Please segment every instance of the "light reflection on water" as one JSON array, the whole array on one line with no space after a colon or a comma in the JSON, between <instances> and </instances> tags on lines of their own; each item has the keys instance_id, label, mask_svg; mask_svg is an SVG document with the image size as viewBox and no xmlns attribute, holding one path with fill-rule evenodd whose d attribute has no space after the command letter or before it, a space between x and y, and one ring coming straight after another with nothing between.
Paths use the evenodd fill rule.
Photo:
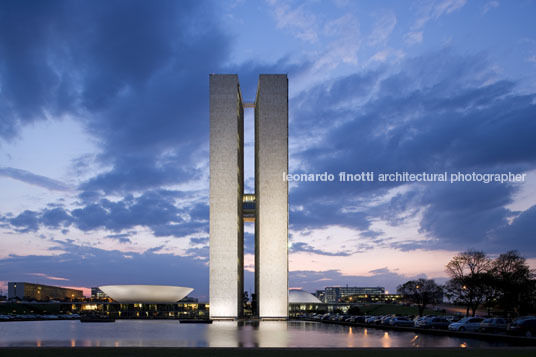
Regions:
<instances>
[{"instance_id":1,"label":"light reflection on water","mask_svg":"<svg viewBox=\"0 0 536 357\"><path fill-rule=\"evenodd\" d=\"M216 321L212 324L181 324L173 320L118 320L114 323L81 323L77 321L34 321L6 322L0 323L0 347L29 346L41 347L58 346L73 346L80 347L100 346L178 347L339 347L476 347L506 346L508 344L444 336L416 334L412 332L388 331L379 329L330 325L315 322L289 321L238 322L234 321Z\"/></svg>"}]
</instances>

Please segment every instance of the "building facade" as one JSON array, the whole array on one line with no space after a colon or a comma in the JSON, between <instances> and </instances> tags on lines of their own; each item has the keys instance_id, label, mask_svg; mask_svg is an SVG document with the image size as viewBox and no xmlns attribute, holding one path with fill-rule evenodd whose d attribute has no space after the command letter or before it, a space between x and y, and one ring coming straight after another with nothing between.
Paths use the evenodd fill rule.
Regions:
<instances>
[{"instance_id":1,"label":"building facade","mask_svg":"<svg viewBox=\"0 0 536 357\"><path fill-rule=\"evenodd\" d=\"M341 299L355 295L381 295L385 294L385 287L347 287L326 287L324 291L323 301L326 303L336 303L341 301Z\"/></svg>"},{"instance_id":2,"label":"building facade","mask_svg":"<svg viewBox=\"0 0 536 357\"><path fill-rule=\"evenodd\" d=\"M44 301L53 300L80 299L84 298L82 290L79 290L39 284L35 284L26 282L8 282L8 299L14 299Z\"/></svg>"},{"instance_id":3,"label":"building facade","mask_svg":"<svg viewBox=\"0 0 536 357\"><path fill-rule=\"evenodd\" d=\"M209 287L210 291L211 317L216 318L230 318L242 316L243 272L243 224L242 207L243 185L243 147L244 143L243 132L243 123L244 113L238 76L234 75L211 75L209 84L210 88L210 221L210 278Z\"/></svg>"},{"instance_id":4,"label":"building facade","mask_svg":"<svg viewBox=\"0 0 536 357\"><path fill-rule=\"evenodd\" d=\"M109 299L109 296L103 292L100 288L96 287L92 287L91 290L91 298L94 299Z\"/></svg>"},{"instance_id":5,"label":"building facade","mask_svg":"<svg viewBox=\"0 0 536 357\"><path fill-rule=\"evenodd\" d=\"M243 239L244 221L255 221L255 282L256 310L259 318L288 318L288 185L282 174L288 172L288 80L286 75L260 75L255 103L244 103L237 75L213 75L209 77L210 91L210 307L211 318L238 318L242 316L243 296ZM244 106L255 108L255 193L244 193Z\"/></svg>"}]
</instances>

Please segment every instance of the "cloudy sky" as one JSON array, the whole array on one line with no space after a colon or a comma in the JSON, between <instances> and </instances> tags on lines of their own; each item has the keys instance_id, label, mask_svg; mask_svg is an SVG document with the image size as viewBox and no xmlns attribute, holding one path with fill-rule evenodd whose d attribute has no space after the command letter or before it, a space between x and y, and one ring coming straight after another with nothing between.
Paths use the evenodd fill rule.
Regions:
<instances>
[{"instance_id":1,"label":"cloudy sky","mask_svg":"<svg viewBox=\"0 0 536 357\"><path fill-rule=\"evenodd\" d=\"M310 291L334 285L384 286L391 291L410 278L424 276L444 281L444 267L452 256L466 249L481 249L492 255L517 248L536 268L536 34L534 1L441 0L437 1L171 1L1 1L0 5L0 287L6 292L7 281L25 281L84 288L116 283L173 284L195 287L192 295L208 300L208 73L238 73L244 99L254 100L258 73L287 73L289 78L290 173L431 172L526 173L524 183L303 182L290 184L290 285ZM246 111L247 192L253 191L253 112ZM247 291L253 288L253 224L246 227Z\"/></svg>"}]
</instances>

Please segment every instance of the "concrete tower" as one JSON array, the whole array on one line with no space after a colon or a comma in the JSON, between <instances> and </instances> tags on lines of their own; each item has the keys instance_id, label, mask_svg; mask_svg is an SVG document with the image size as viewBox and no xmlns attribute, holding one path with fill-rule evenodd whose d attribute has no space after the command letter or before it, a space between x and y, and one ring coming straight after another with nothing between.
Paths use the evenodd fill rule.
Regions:
<instances>
[{"instance_id":1,"label":"concrete tower","mask_svg":"<svg viewBox=\"0 0 536 357\"><path fill-rule=\"evenodd\" d=\"M280 319L288 317L288 183L283 178L283 173L288 171L288 80L286 75L260 75L255 103L243 103L237 75L210 75L210 312L211 318L240 318L242 313L243 273L243 220L255 221L255 291L257 298L257 309L259 317L265 319ZM245 107L255 107L255 194L243 194L243 112Z\"/></svg>"},{"instance_id":2,"label":"concrete tower","mask_svg":"<svg viewBox=\"0 0 536 357\"><path fill-rule=\"evenodd\" d=\"M243 177L243 108L240 89L237 75L210 75L210 229L210 315L214 318L234 318L242 315L243 271L243 222L242 213Z\"/></svg>"}]
</instances>

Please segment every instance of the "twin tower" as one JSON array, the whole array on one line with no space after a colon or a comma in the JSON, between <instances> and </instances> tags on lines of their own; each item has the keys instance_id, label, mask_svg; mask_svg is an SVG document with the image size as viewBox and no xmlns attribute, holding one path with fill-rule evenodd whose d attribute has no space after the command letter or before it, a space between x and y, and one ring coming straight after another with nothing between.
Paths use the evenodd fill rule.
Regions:
<instances>
[{"instance_id":1,"label":"twin tower","mask_svg":"<svg viewBox=\"0 0 536 357\"><path fill-rule=\"evenodd\" d=\"M255 221L255 289L258 317L264 319L286 319L288 315L288 185L282 174L288 172L288 80L286 75L260 75L255 102L244 102L242 96L237 75L221 74L211 74L210 79L210 317L214 319L239 319L243 313L244 271L244 221ZM255 108L255 193L244 193L244 108Z\"/></svg>"}]
</instances>

